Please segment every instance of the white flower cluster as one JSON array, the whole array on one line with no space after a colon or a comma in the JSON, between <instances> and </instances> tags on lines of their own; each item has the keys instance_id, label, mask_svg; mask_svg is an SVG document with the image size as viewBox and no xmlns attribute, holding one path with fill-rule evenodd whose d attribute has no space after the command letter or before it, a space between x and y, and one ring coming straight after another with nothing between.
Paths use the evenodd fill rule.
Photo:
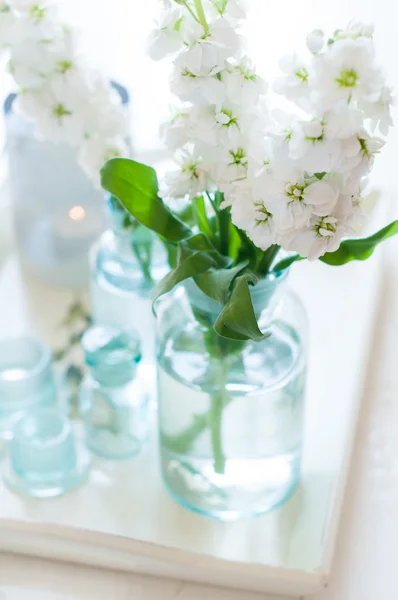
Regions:
<instances>
[{"instance_id":1,"label":"white flower cluster","mask_svg":"<svg viewBox=\"0 0 398 600\"><path fill-rule=\"evenodd\" d=\"M100 167L111 157L126 155L127 149L125 144L126 128L126 115L117 92L94 70L86 65L79 55L73 32L59 20L56 8L48 0L0 0L0 49L9 53L9 70L19 88L16 109L34 121L37 132L41 137L56 142L66 142L79 148L79 162L88 175L98 181Z\"/></svg>"},{"instance_id":2,"label":"white flower cluster","mask_svg":"<svg viewBox=\"0 0 398 600\"><path fill-rule=\"evenodd\" d=\"M326 41L322 31L316 30L308 36L309 60L304 62L296 56L284 58L280 64L283 74L275 83L275 90L297 104L296 114L288 115L278 111L269 112L264 105L265 83L256 74L250 61L244 54L241 39L236 30L244 14L237 0L164 0L165 7L158 30L151 35L150 54L157 59L168 53L178 52L174 62L172 90L184 103L164 129L166 144L175 152L179 169L167 175L167 193L171 198L220 190L225 194L225 206L231 206L232 221L247 233L256 245L264 250L274 243L312 260L338 248L343 237L355 236L355 227L361 216L361 195L375 156L385 142L374 133L387 134L390 124L391 91L376 63L371 28L355 22Z\"/></svg>"}]
</instances>

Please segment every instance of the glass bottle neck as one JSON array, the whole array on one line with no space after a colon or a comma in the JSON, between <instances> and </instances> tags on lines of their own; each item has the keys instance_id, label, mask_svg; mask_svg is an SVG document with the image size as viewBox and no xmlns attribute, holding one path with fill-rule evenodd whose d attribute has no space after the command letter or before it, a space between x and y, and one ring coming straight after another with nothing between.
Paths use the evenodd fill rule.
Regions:
<instances>
[{"instance_id":1,"label":"glass bottle neck","mask_svg":"<svg viewBox=\"0 0 398 600\"><path fill-rule=\"evenodd\" d=\"M254 311L258 319L266 312L268 320L272 319L272 316L282 296L284 287L288 274L288 270L269 276L261 280L254 286L250 286L250 290ZM220 304L205 295L198 287L191 278L185 282L184 286L191 306L194 311L198 311L209 319L209 323L214 324L215 321L221 310Z\"/></svg>"},{"instance_id":2,"label":"glass bottle neck","mask_svg":"<svg viewBox=\"0 0 398 600\"><path fill-rule=\"evenodd\" d=\"M113 367L101 365L98 367L90 366L90 373L94 380L102 386L109 388L115 388L124 386L131 382L135 377L137 368L135 364L128 364L130 365L112 366Z\"/></svg>"}]
</instances>

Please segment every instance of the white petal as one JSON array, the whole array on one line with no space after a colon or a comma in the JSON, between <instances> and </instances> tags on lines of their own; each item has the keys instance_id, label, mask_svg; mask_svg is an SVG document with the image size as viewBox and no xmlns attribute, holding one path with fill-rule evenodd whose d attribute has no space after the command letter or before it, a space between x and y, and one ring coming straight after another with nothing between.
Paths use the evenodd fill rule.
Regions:
<instances>
[{"instance_id":1,"label":"white petal","mask_svg":"<svg viewBox=\"0 0 398 600\"><path fill-rule=\"evenodd\" d=\"M311 184L305 189L303 194L305 199L306 203L317 206L329 206L331 210L332 210L336 203L338 198L338 192L333 187L328 184L321 181L318 181Z\"/></svg>"}]
</instances>

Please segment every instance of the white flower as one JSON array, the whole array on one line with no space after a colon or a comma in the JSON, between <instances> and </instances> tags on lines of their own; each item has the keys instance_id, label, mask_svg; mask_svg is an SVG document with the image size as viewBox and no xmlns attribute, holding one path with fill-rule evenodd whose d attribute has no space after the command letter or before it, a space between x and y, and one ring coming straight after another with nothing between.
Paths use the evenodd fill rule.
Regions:
<instances>
[{"instance_id":1,"label":"white flower","mask_svg":"<svg viewBox=\"0 0 398 600\"><path fill-rule=\"evenodd\" d=\"M239 147L241 139L241 115L235 107L231 108L225 105L220 106L198 106L193 109L190 116L190 128L191 136L197 141L209 147L209 149L214 148L218 151L224 148Z\"/></svg>"},{"instance_id":2,"label":"white flower","mask_svg":"<svg viewBox=\"0 0 398 600\"><path fill-rule=\"evenodd\" d=\"M310 51L314 54L319 53L322 49L324 45L324 33L321 29L316 29L310 33L307 37L307 46Z\"/></svg>"},{"instance_id":3,"label":"white flower","mask_svg":"<svg viewBox=\"0 0 398 600\"><path fill-rule=\"evenodd\" d=\"M250 184L247 180L238 182L230 189L231 209L231 217L234 224L239 228L245 231L255 244L265 251L269 246L277 242L277 229L275 221L272 214L261 198L254 198Z\"/></svg>"},{"instance_id":4,"label":"white flower","mask_svg":"<svg viewBox=\"0 0 398 600\"><path fill-rule=\"evenodd\" d=\"M173 111L174 113L168 122L162 124L160 131L161 136L165 143L168 149L173 150L173 151L186 145L190 139L192 134L191 131L191 108L178 108Z\"/></svg>"},{"instance_id":5,"label":"white flower","mask_svg":"<svg viewBox=\"0 0 398 600\"><path fill-rule=\"evenodd\" d=\"M309 173L320 173L330 171L338 158L339 157L340 145L338 140L331 138L329 139L326 133L324 122L318 119L314 119L308 122L301 121L293 128L288 140L290 157L297 161L298 166Z\"/></svg>"},{"instance_id":6,"label":"white flower","mask_svg":"<svg viewBox=\"0 0 398 600\"><path fill-rule=\"evenodd\" d=\"M21 94L17 99L16 108L27 116L35 121L38 134L46 139L50 139L55 142L67 142L73 144L80 144L84 137L86 132L86 121L89 116L90 107L82 103L81 98L75 94L73 89L65 90L58 94L55 90L44 88Z\"/></svg>"},{"instance_id":7,"label":"white flower","mask_svg":"<svg viewBox=\"0 0 398 600\"><path fill-rule=\"evenodd\" d=\"M188 194L192 197L204 192L210 188L208 174L202 164L202 159L193 152L185 149L174 159L179 166L178 170L168 172L165 177L166 193L168 197L176 199L183 198Z\"/></svg>"},{"instance_id":8,"label":"white flower","mask_svg":"<svg viewBox=\"0 0 398 600\"><path fill-rule=\"evenodd\" d=\"M329 182L321 181L315 178L306 178L304 173L298 169L293 162L284 161L270 168L255 189L259 193L263 188L267 206L271 210L281 229L300 228L304 226L313 214L321 216L327 215L333 210L338 198L338 190Z\"/></svg>"},{"instance_id":9,"label":"white flower","mask_svg":"<svg viewBox=\"0 0 398 600\"><path fill-rule=\"evenodd\" d=\"M240 20L245 18L246 14L246 3L242 0L228 0L226 6L227 16L228 16L234 19ZM223 4L223 0L221 0L220 2L221 6Z\"/></svg>"},{"instance_id":10,"label":"white flower","mask_svg":"<svg viewBox=\"0 0 398 600\"><path fill-rule=\"evenodd\" d=\"M360 104L365 113L366 117L371 118L373 130L374 130L378 127L380 132L384 135L388 134L390 128L393 124L393 120L391 114L391 107L394 102L394 99L392 95L392 88L385 85L381 88L380 96L376 102L370 102L364 99Z\"/></svg>"},{"instance_id":11,"label":"white flower","mask_svg":"<svg viewBox=\"0 0 398 600\"><path fill-rule=\"evenodd\" d=\"M41 0L37 1L33 0L9 0L9 3L12 9L18 12L25 12L32 13L32 18L35 14L39 15L44 11L48 10L50 6L50 0Z\"/></svg>"},{"instance_id":12,"label":"white flower","mask_svg":"<svg viewBox=\"0 0 398 600\"><path fill-rule=\"evenodd\" d=\"M25 32L22 21L16 17L16 16L10 8L9 4L3 0L0 0L0 53L2 46L6 47L12 45L21 43L25 37Z\"/></svg>"},{"instance_id":13,"label":"white flower","mask_svg":"<svg viewBox=\"0 0 398 600\"><path fill-rule=\"evenodd\" d=\"M209 31L205 34L202 28L196 33L195 38L189 46L176 59L175 64L183 71L187 71L198 77L204 77L215 75L224 69L226 60L230 57L235 55L239 47L239 38L234 29L230 24L223 19L218 19L214 24L210 25Z\"/></svg>"},{"instance_id":14,"label":"white flower","mask_svg":"<svg viewBox=\"0 0 398 600\"><path fill-rule=\"evenodd\" d=\"M112 158L127 156L130 153L127 146L120 138L110 139L93 138L84 140L81 144L78 157L79 163L89 178L93 180L98 187L100 187L100 169L105 163Z\"/></svg>"},{"instance_id":15,"label":"white flower","mask_svg":"<svg viewBox=\"0 0 398 600\"><path fill-rule=\"evenodd\" d=\"M186 68L181 69L177 61L176 66L170 85L171 90L178 98L184 102L191 102L194 104L218 104L224 101L226 93L224 84L214 76L202 77L197 76Z\"/></svg>"},{"instance_id":16,"label":"white flower","mask_svg":"<svg viewBox=\"0 0 398 600\"><path fill-rule=\"evenodd\" d=\"M229 148L230 149L220 148L214 152L214 161L210 162L209 169L212 174L212 178L221 190L223 185L246 179L248 171L248 156L243 142L242 145Z\"/></svg>"},{"instance_id":17,"label":"white flower","mask_svg":"<svg viewBox=\"0 0 398 600\"><path fill-rule=\"evenodd\" d=\"M283 244L286 250L295 251L301 256L307 258L311 261L318 259L327 252L333 252L337 250L343 238L354 235L355 237L355 232L351 225L352 221L352 206L350 205L348 212L344 200L337 205L335 209L331 214L324 216L313 216L307 224L302 228L296 231L287 232L283 238Z\"/></svg>"},{"instance_id":18,"label":"white flower","mask_svg":"<svg viewBox=\"0 0 398 600\"><path fill-rule=\"evenodd\" d=\"M336 104L333 109L325 113L322 118L325 134L330 139L347 139L358 133L363 127L363 112L350 103L344 101Z\"/></svg>"},{"instance_id":19,"label":"white flower","mask_svg":"<svg viewBox=\"0 0 398 600\"><path fill-rule=\"evenodd\" d=\"M104 81L97 72L83 63L77 51L73 31L58 19L57 10L51 0L0 0L0 51L4 45L10 54L8 69L21 89L14 108L35 122L36 130L40 137L56 142L65 142L78 147L79 155L85 169L98 181L98 169L104 158L127 151L124 141L127 129L126 114L119 97L108 81Z\"/></svg>"},{"instance_id":20,"label":"white flower","mask_svg":"<svg viewBox=\"0 0 398 600\"><path fill-rule=\"evenodd\" d=\"M371 40L363 38L345 39L332 44L324 55L319 56L315 66L317 79L316 83L318 100L319 105L326 109L332 108L335 103L341 100L364 98L373 101L379 97L382 85L382 79L379 71L374 65L374 50Z\"/></svg>"},{"instance_id":21,"label":"white flower","mask_svg":"<svg viewBox=\"0 0 398 600\"><path fill-rule=\"evenodd\" d=\"M280 68L285 74L283 77L277 78L274 84L274 91L297 103L299 106L306 107L308 103L308 98L310 90L309 86L310 72L309 68L304 61L300 60L296 54L290 56L286 56L281 59L279 63Z\"/></svg>"},{"instance_id":22,"label":"white flower","mask_svg":"<svg viewBox=\"0 0 398 600\"><path fill-rule=\"evenodd\" d=\"M24 34L24 39L32 38L32 39L48 41L58 39L63 35L64 28L58 20L58 13L56 7L49 2L41 2L18 0L11 0L10 5L19 22Z\"/></svg>"},{"instance_id":23,"label":"white flower","mask_svg":"<svg viewBox=\"0 0 398 600\"><path fill-rule=\"evenodd\" d=\"M156 28L150 35L147 42L147 51L150 57L154 60L159 60L170 54L177 52L182 47L183 41L181 33L181 29L183 25L184 17L180 8L175 8L177 9L164 11L160 18Z\"/></svg>"},{"instance_id":24,"label":"white flower","mask_svg":"<svg viewBox=\"0 0 398 600\"><path fill-rule=\"evenodd\" d=\"M74 41L71 35L65 34L61 39L49 40L44 43L42 41L28 38L14 47L12 53L9 69L17 84L24 88L36 87L45 84L46 80L53 78L59 77L72 79L77 72L80 66L77 61L76 52ZM84 74L80 76L84 78Z\"/></svg>"},{"instance_id":25,"label":"white flower","mask_svg":"<svg viewBox=\"0 0 398 600\"><path fill-rule=\"evenodd\" d=\"M345 30L337 30L335 33L335 39L339 40L342 39L354 39L359 37L363 37L372 38L374 31L374 25L369 23L364 24L364 23L358 21L352 20L350 22Z\"/></svg>"},{"instance_id":26,"label":"white flower","mask_svg":"<svg viewBox=\"0 0 398 600\"><path fill-rule=\"evenodd\" d=\"M223 71L221 77L225 87L225 91L228 101L240 105L255 106L259 99L259 95L266 93L266 85L264 81L256 75L255 71L251 62L246 56L237 64Z\"/></svg>"}]
</instances>

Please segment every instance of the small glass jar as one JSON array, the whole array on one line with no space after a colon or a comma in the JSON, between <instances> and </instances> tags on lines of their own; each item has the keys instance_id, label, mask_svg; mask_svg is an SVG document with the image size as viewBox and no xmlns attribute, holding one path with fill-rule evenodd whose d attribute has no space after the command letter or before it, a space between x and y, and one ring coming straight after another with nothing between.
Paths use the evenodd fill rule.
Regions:
<instances>
[{"instance_id":1,"label":"small glass jar","mask_svg":"<svg viewBox=\"0 0 398 600\"><path fill-rule=\"evenodd\" d=\"M40 406L52 406L56 400L56 391L52 367L52 358L50 348L38 339L27 337L16 337L0 340L0 438L8 439L12 437L14 424L30 409Z\"/></svg>"},{"instance_id":2,"label":"small glass jar","mask_svg":"<svg viewBox=\"0 0 398 600\"><path fill-rule=\"evenodd\" d=\"M265 512L281 504L292 494L299 482L301 460L306 369L306 333L307 323L304 310L296 297L284 291L285 273L268 277L251 290L252 302L262 330L270 332L271 336L260 342L231 340L218 336L212 328L221 307L203 294L191 279L166 297L158 304L158 356L159 418L161 465L165 484L172 496L182 505L202 514L225 520L232 520Z\"/></svg>"},{"instance_id":3,"label":"small glass jar","mask_svg":"<svg viewBox=\"0 0 398 600\"><path fill-rule=\"evenodd\" d=\"M14 430L14 435L10 445L9 458L4 473L5 482L12 490L23 495L41 498L46 498L58 496L76 487L83 482L88 473L91 459L88 452L84 449L74 433L71 423L62 411L54 408L38 408L30 411L16 423Z\"/></svg>"},{"instance_id":4,"label":"small glass jar","mask_svg":"<svg viewBox=\"0 0 398 600\"><path fill-rule=\"evenodd\" d=\"M166 274L168 269L166 253L162 245L154 234L134 220L125 210L116 198L110 197L107 203L107 209L109 228L91 250L91 301L93 321L97 324L110 326L126 330L133 329L137 331L143 344L143 357L145 361L154 362L154 322L152 313L151 296L154 284Z\"/></svg>"},{"instance_id":5,"label":"small glass jar","mask_svg":"<svg viewBox=\"0 0 398 600\"><path fill-rule=\"evenodd\" d=\"M137 375L137 366L141 358L141 345L139 339L135 333L121 331L115 328L98 326L94 326L85 333L82 339L82 344L89 373L81 384L79 397L80 409L86 435L86 443L89 449L94 455L108 459L122 459L132 457L139 452L148 436L150 415L148 394L145 382Z\"/></svg>"}]
</instances>

